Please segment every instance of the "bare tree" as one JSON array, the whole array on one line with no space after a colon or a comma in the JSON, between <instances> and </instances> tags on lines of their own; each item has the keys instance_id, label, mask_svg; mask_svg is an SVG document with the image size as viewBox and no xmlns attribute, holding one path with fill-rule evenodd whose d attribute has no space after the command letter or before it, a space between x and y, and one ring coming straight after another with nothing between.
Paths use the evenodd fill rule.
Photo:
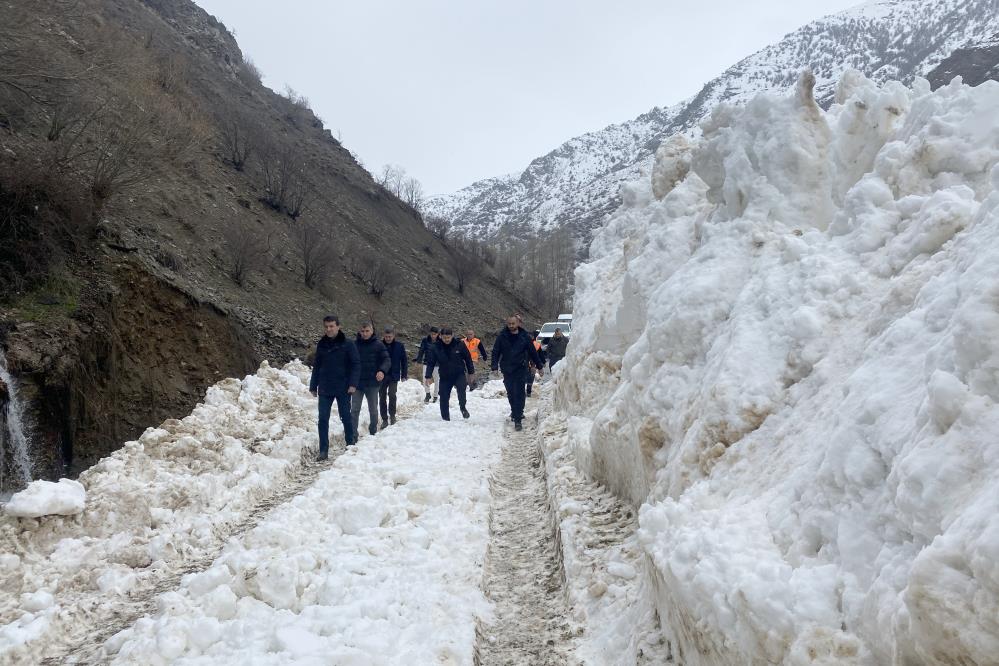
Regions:
<instances>
[{"instance_id":1,"label":"bare tree","mask_svg":"<svg viewBox=\"0 0 999 666\"><path fill-rule=\"evenodd\" d=\"M249 273L259 269L264 265L270 242L270 238L265 238L261 232L246 223L239 222L228 226L223 231L223 249L227 263L228 274L238 285L243 286Z\"/></svg>"},{"instance_id":2,"label":"bare tree","mask_svg":"<svg viewBox=\"0 0 999 666\"><path fill-rule=\"evenodd\" d=\"M319 223L307 220L297 222L292 229L292 239L303 265L303 281L308 287L312 288L321 283L329 276L336 257L336 252L334 246L325 236Z\"/></svg>"},{"instance_id":3,"label":"bare tree","mask_svg":"<svg viewBox=\"0 0 999 666\"><path fill-rule=\"evenodd\" d=\"M401 284L403 280L403 274L401 269L387 259L380 257L373 262L367 281L370 292L380 298L387 291Z\"/></svg>"},{"instance_id":4,"label":"bare tree","mask_svg":"<svg viewBox=\"0 0 999 666\"><path fill-rule=\"evenodd\" d=\"M437 238L442 241L446 241L453 225L450 220L442 216L427 216L425 219L426 228Z\"/></svg>"},{"instance_id":5,"label":"bare tree","mask_svg":"<svg viewBox=\"0 0 999 666\"><path fill-rule=\"evenodd\" d=\"M228 106L220 120L220 130L219 134L224 152L227 159L238 171L242 171L250 157L257 148L261 140L262 132L255 122L244 113L233 106Z\"/></svg>"},{"instance_id":6,"label":"bare tree","mask_svg":"<svg viewBox=\"0 0 999 666\"><path fill-rule=\"evenodd\" d=\"M422 184L416 179L412 177L407 177L402 184L401 190L398 194L402 200L415 210L421 210L424 198L424 194Z\"/></svg>"},{"instance_id":7,"label":"bare tree","mask_svg":"<svg viewBox=\"0 0 999 666\"><path fill-rule=\"evenodd\" d=\"M456 281L456 285L459 293L464 293L466 286L483 272L483 263L465 242L456 244L450 248L449 259L449 264Z\"/></svg>"},{"instance_id":8,"label":"bare tree","mask_svg":"<svg viewBox=\"0 0 999 666\"><path fill-rule=\"evenodd\" d=\"M384 165L377 181L381 186L393 194L400 197L402 196L403 186L406 179L406 171L402 166L386 164Z\"/></svg>"},{"instance_id":9,"label":"bare tree","mask_svg":"<svg viewBox=\"0 0 999 666\"><path fill-rule=\"evenodd\" d=\"M259 151L261 169L264 175L265 193L262 200L276 211L283 212L296 220L304 211L310 190L298 161L297 155L292 147L268 145Z\"/></svg>"}]
</instances>

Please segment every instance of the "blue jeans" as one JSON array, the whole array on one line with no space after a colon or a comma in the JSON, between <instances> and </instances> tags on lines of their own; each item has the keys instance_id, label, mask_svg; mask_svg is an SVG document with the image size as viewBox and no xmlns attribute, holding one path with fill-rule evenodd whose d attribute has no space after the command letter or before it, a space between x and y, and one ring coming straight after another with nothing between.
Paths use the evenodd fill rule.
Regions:
<instances>
[{"instance_id":1,"label":"blue jeans","mask_svg":"<svg viewBox=\"0 0 999 666\"><path fill-rule=\"evenodd\" d=\"M526 403L526 385L528 378L528 371L525 367L510 373L505 373L503 378L514 421L518 422L523 419L525 403Z\"/></svg>"},{"instance_id":2,"label":"blue jeans","mask_svg":"<svg viewBox=\"0 0 999 666\"><path fill-rule=\"evenodd\" d=\"M347 445L355 443L353 426L352 426L350 397L349 393L344 392L335 396L324 395L320 394L318 402L319 408L319 416L318 425L320 444L320 454L328 453L329 447L329 423L333 402L337 403L339 415L344 427L345 437Z\"/></svg>"}]
</instances>

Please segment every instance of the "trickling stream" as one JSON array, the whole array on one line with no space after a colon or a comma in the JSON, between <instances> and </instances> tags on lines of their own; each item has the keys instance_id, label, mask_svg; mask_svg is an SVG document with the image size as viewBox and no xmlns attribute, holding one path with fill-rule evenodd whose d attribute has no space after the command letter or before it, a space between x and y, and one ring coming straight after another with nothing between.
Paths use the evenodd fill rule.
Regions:
<instances>
[{"instance_id":1,"label":"trickling stream","mask_svg":"<svg viewBox=\"0 0 999 666\"><path fill-rule=\"evenodd\" d=\"M5 499L12 493L22 488L31 481L31 462L29 452L29 444L23 405L18 398L17 383L8 371L4 354L0 352L0 499Z\"/></svg>"}]
</instances>

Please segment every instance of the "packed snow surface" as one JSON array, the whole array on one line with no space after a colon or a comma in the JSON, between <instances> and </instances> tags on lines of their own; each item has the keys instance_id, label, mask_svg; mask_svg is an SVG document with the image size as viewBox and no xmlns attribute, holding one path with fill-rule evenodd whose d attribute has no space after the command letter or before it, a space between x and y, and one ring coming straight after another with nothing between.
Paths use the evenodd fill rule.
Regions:
<instances>
[{"instance_id":1,"label":"packed snow surface","mask_svg":"<svg viewBox=\"0 0 999 666\"><path fill-rule=\"evenodd\" d=\"M144 593L159 580L218 548L233 528L242 522L260 501L272 495L301 470L303 461L314 457L317 448L316 401L308 392L309 368L297 360L278 370L265 362L254 376L223 380L209 389L203 401L184 419L172 419L147 431L79 476L79 483L64 480L60 485L80 487L78 498L82 505L84 489L87 503L82 513L70 517L14 518L10 508L0 518L0 662L35 663L59 642L85 638L95 618L113 615L123 599ZM399 407L403 410L422 401L423 391L419 381L406 381L399 385ZM331 437L342 443L343 430L336 418L331 419ZM46 485L33 485L27 491L32 499ZM49 501L31 502L37 509Z\"/></svg>"},{"instance_id":2,"label":"packed snow surface","mask_svg":"<svg viewBox=\"0 0 999 666\"><path fill-rule=\"evenodd\" d=\"M623 189L623 204L593 240L590 262L577 269L574 335L567 360L557 371L557 407L566 413L569 444L578 467L640 509L639 538L650 566L607 573L651 577L663 630L683 664L996 664L999 653L999 139L999 83L965 87L958 81L933 93L924 81L878 85L850 70L840 80L828 112L815 105L810 76L789 96L760 95L741 108L721 104L701 126L702 136L689 146L664 145L652 175Z\"/></svg>"},{"instance_id":3,"label":"packed snow surface","mask_svg":"<svg viewBox=\"0 0 999 666\"><path fill-rule=\"evenodd\" d=\"M305 493L277 509L249 533L230 541L211 568L185 578L180 589L161 596L157 612L111 639L105 647L114 663L152 666L180 661L186 664L330 664L366 666L381 664L472 664L477 619L490 617L490 607L481 590L482 568L489 536L489 475L503 445L503 429L509 407L492 384L468 395L471 420L442 421L435 404L351 448Z\"/></svg>"},{"instance_id":4,"label":"packed snow surface","mask_svg":"<svg viewBox=\"0 0 999 666\"><path fill-rule=\"evenodd\" d=\"M38 480L31 483L23 490L13 495L3 507L4 512L9 516L29 518L35 518L48 515L74 515L83 511L86 503L86 491L83 485L76 481L64 478L56 482Z\"/></svg>"}]
</instances>

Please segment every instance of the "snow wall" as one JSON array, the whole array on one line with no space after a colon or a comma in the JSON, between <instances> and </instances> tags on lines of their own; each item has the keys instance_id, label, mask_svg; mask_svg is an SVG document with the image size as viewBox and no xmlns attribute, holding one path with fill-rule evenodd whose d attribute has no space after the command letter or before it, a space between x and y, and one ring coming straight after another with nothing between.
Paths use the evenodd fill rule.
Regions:
<instances>
[{"instance_id":1,"label":"snow wall","mask_svg":"<svg viewBox=\"0 0 999 666\"><path fill-rule=\"evenodd\" d=\"M852 70L840 80L834 105L827 113L815 105L808 73L791 97L759 96L743 108L718 107L695 143L676 137L660 147L651 178L625 186L622 205L593 240L590 262L576 270L576 308L569 362L557 371L556 407L568 416L571 445L582 470L640 508L640 534L662 624L676 657L684 664L999 664L999 109L999 83L970 88L959 82L931 93L928 83L876 85Z\"/></svg>"}]
</instances>

